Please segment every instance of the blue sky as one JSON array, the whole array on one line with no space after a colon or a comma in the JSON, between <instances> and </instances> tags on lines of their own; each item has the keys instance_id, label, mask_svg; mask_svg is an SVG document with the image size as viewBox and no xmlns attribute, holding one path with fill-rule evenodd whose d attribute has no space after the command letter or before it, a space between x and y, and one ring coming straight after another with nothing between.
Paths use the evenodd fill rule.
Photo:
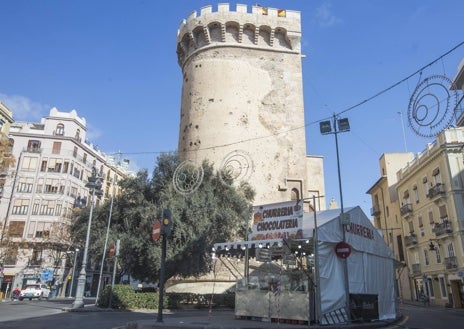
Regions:
<instances>
[{"instance_id":1,"label":"blue sky","mask_svg":"<svg viewBox=\"0 0 464 329\"><path fill-rule=\"evenodd\" d=\"M2 0L0 6L2 13L0 64L0 100L13 109L15 120L37 121L53 107L65 112L74 109L87 120L90 140L106 153L121 152L137 167L152 170L158 153L177 149L182 78L176 55L176 35L180 22L192 11L211 4L216 8L217 2L209 1L120 0L80 1L44 0L40 1ZM347 110L402 80L464 41L462 30L462 17L464 2L460 0L434 1L429 0L349 1L288 0L258 2L263 6L300 11L302 16L302 37L303 68L307 153L325 157L326 199L335 198L339 203L339 193L334 136L320 134L318 121L339 113L350 119L351 131L338 135L344 203L345 207L360 205L369 216L370 196L365 193L380 176L378 160L383 152L422 151L432 139L417 136L409 126L407 112L410 98L418 83L427 76L445 75L452 79L464 54L464 46L459 47L433 65L426 67L423 72L353 109ZM254 6L257 1L242 1L237 2ZM404 138L401 119L404 123Z\"/></svg>"}]
</instances>

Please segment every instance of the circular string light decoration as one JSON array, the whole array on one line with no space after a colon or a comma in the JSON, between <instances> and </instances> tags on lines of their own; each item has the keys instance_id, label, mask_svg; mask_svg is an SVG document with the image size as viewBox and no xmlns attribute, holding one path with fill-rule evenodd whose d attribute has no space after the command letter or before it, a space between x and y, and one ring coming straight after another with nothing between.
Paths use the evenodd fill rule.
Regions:
<instances>
[{"instance_id":1,"label":"circular string light decoration","mask_svg":"<svg viewBox=\"0 0 464 329\"><path fill-rule=\"evenodd\" d=\"M225 173L235 181L233 182L246 181L249 179L253 170L253 162L251 157L247 151L241 150L235 150L226 155L221 165L220 178L222 183L228 185L227 180L223 177L224 173Z\"/></svg>"},{"instance_id":2,"label":"circular string light decoration","mask_svg":"<svg viewBox=\"0 0 464 329\"><path fill-rule=\"evenodd\" d=\"M173 184L174 188L177 192L181 194L186 195L190 194L197 190L201 184L203 180L204 175L204 171L202 166L197 167L191 160L186 160L179 164L174 173L173 178Z\"/></svg>"},{"instance_id":3,"label":"circular string light decoration","mask_svg":"<svg viewBox=\"0 0 464 329\"><path fill-rule=\"evenodd\" d=\"M453 83L448 77L441 75L433 75L426 78L417 85L410 99L408 110L408 117L409 125L416 134L423 137L434 137L442 131L450 126L455 116L455 109L458 103L458 94L455 88L450 90Z\"/></svg>"}]
</instances>

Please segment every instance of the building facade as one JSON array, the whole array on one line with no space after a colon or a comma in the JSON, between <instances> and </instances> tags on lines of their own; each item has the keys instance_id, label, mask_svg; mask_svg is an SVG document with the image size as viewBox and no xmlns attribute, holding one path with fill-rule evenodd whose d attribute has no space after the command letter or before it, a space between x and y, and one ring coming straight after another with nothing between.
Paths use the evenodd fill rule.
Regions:
<instances>
[{"instance_id":1,"label":"building facade","mask_svg":"<svg viewBox=\"0 0 464 329\"><path fill-rule=\"evenodd\" d=\"M4 293L16 286L39 279L53 285L61 287L60 293L65 296L67 284L71 277L71 270L77 257L76 246L71 245L68 229L73 209L90 205L91 199L86 183L94 168L100 177L103 194L101 198L95 198L95 205L99 204L118 192L116 181L127 174L127 168L120 166L86 140L87 129L85 118L79 117L76 111L60 112L54 107L47 117L42 118L41 123L16 122L11 125L9 135L13 143L12 153L16 161L15 166L8 172L0 205L0 217L2 222L1 241L1 259L4 277L2 288ZM92 282L92 271L88 280Z\"/></svg>"},{"instance_id":2,"label":"building facade","mask_svg":"<svg viewBox=\"0 0 464 329\"><path fill-rule=\"evenodd\" d=\"M415 155L411 153L383 154L380 163L382 176L368 192L372 197L373 208L371 213L374 217L375 226L384 231L384 238L394 251L397 259L401 264L397 270L399 291L400 296L417 300L424 294L435 304L458 308L464 307L464 180L464 135L463 118L462 114L457 120L457 127L444 130L437 137L434 143L428 144L425 150ZM464 89L464 59L459 66L458 72L450 89ZM405 269L409 283L406 282Z\"/></svg>"},{"instance_id":3,"label":"building facade","mask_svg":"<svg viewBox=\"0 0 464 329\"><path fill-rule=\"evenodd\" d=\"M254 6L237 5L234 12L226 2L217 6L217 12L210 6L204 6L198 16L195 10L179 26L177 41L177 54L183 77L178 151L181 159L199 165L206 159L217 169L225 169L238 181L248 181L256 192L254 204L269 204L317 195L321 197L320 203L325 210L323 167L322 157L306 155L306 144L302 77L301 24L299 12Z\"/></svg>"},{"instance_id":4,"label":"building facade","mask_svg":"<svg viewBox=\"0 0 464 329\"><path fill-rule=\"evenodd\" d=\"M9 136L10 127L13 122L13 115L11 110L4 104L0 101L0 198L2 197L4 184L5 184L7 174L10 167L14 165L14 159L11 152L12 145L12 141L10 141Z\"/></svg>"},{"instance_id":5,"label":"building facade","mask_svg":"<svg viewBox=\"0 0 464 329\"><path fill-rule=\"evenodd\" d=\"M386 153L382 155L379 161L381 176L367 192L372 196L372 202L371 215L374 220L374 226L380 230L385 242L393 251L396 262L396 283L397 295L401 299L409 300L412 298L410 286L409 273L406 267L406 256L404 251L403 238L402 220L398 203L398 196L396 186L398 181L396 173L407 163L414 159L414 153Z\"/></svg>"}]
</instances>

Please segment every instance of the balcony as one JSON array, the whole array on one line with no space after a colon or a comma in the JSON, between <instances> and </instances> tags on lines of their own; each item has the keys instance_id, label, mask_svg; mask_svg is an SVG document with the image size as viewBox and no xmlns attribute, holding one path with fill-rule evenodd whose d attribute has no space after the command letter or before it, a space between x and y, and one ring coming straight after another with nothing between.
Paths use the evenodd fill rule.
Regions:
<instances>
[{"instance_id":1,"label":"balcony","mask_svg":"<svg viewBox=\"0 0 464 329\"><path fill-rule=\"evenodd\" d=\"M408 247L410 247L416 245L418 243L417 238L414 232L409 235L404 237L405 241L405 245Z\"/></svg>"},{"instance_id":2,"label":"balcony","mask_svg":"<svg viewBox=\"0 0 464 329\"><path fill-rule=\"evenodd\" d=\"M445 265L446 269L455 269L459 266L457 264L457 260L456 256L452 256L450 257L446 257L445 260Z\"/></svg>"},{"instance_id":3,"label":"balcony","mask_svg":"<svg viewBox=\"0 0 464 329\"><path fill-rule=\"evenodd\" d=\"M42 263L42 259L30 259L29 262L29 264L27 265L32 266L40 266Z\"/></svg>"},{"instance_id":4,"label":"balcony","mask_svg":"<svg viewBox=\"0 0 464 329\"><path fill-rule=\"evenodd\" d=\"M379 216L381 212L380 210L380 206L379 205L375 205L371 208L370 213L371 211L371 216L375 216L375 217Z\"/></svg>"},{"instance_id":5,"label":"balcony","mask_svg":"<svg viewBox=\"0 0 464 329\"><path fill-rule=\"evenodd\" d=\"M445 194L445 189L444 184L440 183L437 183L435 186L431 187L428 191L427 197L430 199L440 198L444 196Z\"/></svg>"},{"instance_id":6,"label":"balcony","mask_svg":"<svg viewBox=\"0 0 464 329\"><path fill-rule=\"evenodd\" d=\"M417 264L412 264L412 274L415 276L421 275L421 267L420 263L415 263Z\"/></svg>"},{"instance_id":7,"label":"balcony","mask_svg":"<svg viewBox=\"0 0 464 329\"><path fill-rule=\"evenodd\" d=\"M24 152L33 153L42 153L42 148L34 147L28 147L23 149Z\"/></svg>"},{"instance_id":8,"label":"balcony","mask_svg":"<svg viewBox=\"0 0 464 329\"><path fill-rule=\"evenodd\" d=\"M402 206L401 205L400 212L401 216L406 217L407 217L413 212L412 205L408 203Z\"/></svg>"},{"instance_id":9,"label":"balcony","mask_svg":"<svg viewBox=\"0 0 464 329\"><path fill-rule=\"evenodd\" d=\"M433 227L432 231L437 237L445 234L449 234L453 232L451 224L448 220L445 220L441 223L435 223L434 227Z\"/></svg>"}]
</instances>

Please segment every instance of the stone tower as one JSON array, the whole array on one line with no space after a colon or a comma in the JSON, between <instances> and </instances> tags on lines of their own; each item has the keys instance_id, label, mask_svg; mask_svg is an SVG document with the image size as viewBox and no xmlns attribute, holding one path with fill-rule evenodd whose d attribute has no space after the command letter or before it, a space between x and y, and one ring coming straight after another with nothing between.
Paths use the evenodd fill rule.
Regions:
<instances>
[{"instance_id":1,"label":"stone tower","mask_svg":"<svg viewBox=\"0 0 464 329\"><path fill-rule=\"evenodd\" d=\"M178 62L182 70L183 78L179 140L178 150L181 160L188 160L198 165L206 158L218 169L223 167L232 172L237 181L244 180L249 182L256 191L255 205L272 203L324 194L323 162L321 157L306 155L305 125L302 82L301 25L299 12L255 6L249 8L245 5L236 5L235 11L227 4L219 4L216 12L212 6L203 7L199 16L195 10L182 22L178 31L177 42ZM319 200L317 209L325 209L324 200Z\"/></svg>"}]
</instances>

